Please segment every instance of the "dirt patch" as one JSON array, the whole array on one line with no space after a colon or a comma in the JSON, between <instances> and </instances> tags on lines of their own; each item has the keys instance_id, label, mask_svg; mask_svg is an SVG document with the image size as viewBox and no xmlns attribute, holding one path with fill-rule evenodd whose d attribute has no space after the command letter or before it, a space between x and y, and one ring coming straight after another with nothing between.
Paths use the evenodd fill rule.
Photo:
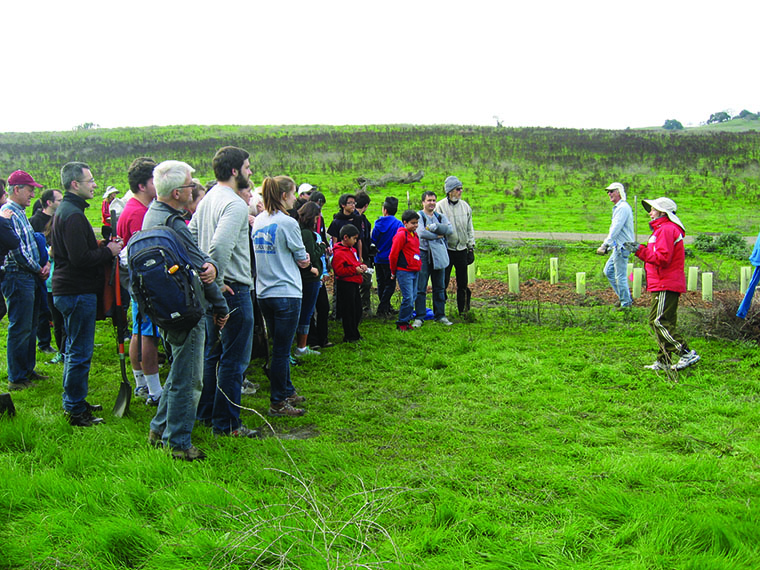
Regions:
<instances>
[{"instance_id":1,"label":"dirt patch","mask_svg":"<svg viewBox=\"0 0 760 570\"><path fill-rule=\"evenodd\" d=\"M315 424L310 424L293 427L284 425L272 424L265 424L256 428L261 435L261 439L273 437L286 440L301 440L310 439L321 435Z\"/></svg>"},{"instance_id":2,"label":"dirt patch","mask_svg":"<svg viewBox=\"0 0 760 570\"><path fill-rule=\"evenodd\" d=\"M566 305L583 306L606 305L614 305L618 300L617 295L608 287L602 290L594 289L587 289L586 295L580 295L576 293L574 285L569 283L550 284L549 282L535 279L530 279L520 283L520 295L510 294L508 283L494 279L478 279L469 285L474 297L487 299L500 298L510 301L536 301ZM722 302L741 302L743 295L737 291L714 291L712 302L702 300L702 291L689 291L683 294L680 301L682 305L698 308L708 308ZM651 302L651 294L643 291L641 296L633 301L635 307L648 307ZM450 285L450 296L456 293L455 278Z\"/></svg>"}]
</instances>

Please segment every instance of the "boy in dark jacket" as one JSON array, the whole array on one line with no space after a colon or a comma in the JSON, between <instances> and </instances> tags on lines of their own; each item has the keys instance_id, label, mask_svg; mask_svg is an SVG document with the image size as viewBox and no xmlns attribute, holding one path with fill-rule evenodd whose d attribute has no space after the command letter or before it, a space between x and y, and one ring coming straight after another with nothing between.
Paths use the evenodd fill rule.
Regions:
<instances>
[{"instance_id":1,"label":"boy in dark jacket","mask_svg":"<svg viewBox=\"0 0 760 570\"><path fill-rule=\"evenodd\" d=\"M359 289L365 272L367 272L367 266L360 261L357 251L354 247L359 237L359 230L352 224L345 224L340 231L340 242L334 247L333 265L336 281L336 301L342 320L345 342L355 342L362 339L358 329L362 314L361 302Z\"/></svg>"},{"instance_id":2,"label":"boy in dark jacket","mask_svg":"<svg viewBox=\"0 0 760 570\"><path fill-rule=\"evenodd\" d=\"M396 287L396 282L391 279L389 256L393 238L399 229L403 227L403 223L395 217L398 207L398 199L394 197L386 197L382 208L383 216L377 219L371 234L371 240L378 247L374 262L377 279L377 292L379 300L377 315L384 317L397 314L390 304L391 299Z\"/></svg>"},{"instance_id":3,"label":"boy in dark jacket","mask_svg":"<svg viewBox=\"0 0 760 570\"><path fill-rule=\"evenodd\" d=\"M416 233L419 221L419 214L413 210L406 210L402 216L403 228L399 229L393 239L389 259L391 274L391 278L396 280L402 295L402 301L396 323L398 330L406 331L412 328L410 322L412 317L417 291L417 283L421 264L419 239Z\"/></svg>"}]
</instances>

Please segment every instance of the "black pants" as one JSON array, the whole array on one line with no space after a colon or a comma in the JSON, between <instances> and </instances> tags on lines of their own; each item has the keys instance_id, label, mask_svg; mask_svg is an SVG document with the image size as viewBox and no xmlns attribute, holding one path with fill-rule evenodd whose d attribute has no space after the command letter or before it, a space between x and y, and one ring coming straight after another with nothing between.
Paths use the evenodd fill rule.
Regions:
<instances>
[{"instance_id":1,"label":"black pants","mask_svg":"<svg viewBox=\"0 0 760 570\"><path fill-rule=\"evenodd\" d=\"M337 292L337 306L339 310L342 322L344 333L344 341L353 341L361 339L358 328L359 324L361 320L362 312L359 284L340 280L336 280Z\"/></svg>"},{"instance_id":2,"label":"black pants","mask_svg":"<svg viewBox=\"0 0 760 570\"><path fill-rule=\"evenodd\" d=\"M318 295L314 313L311 319L308 338L307 341L309 345L316 345L323 346L328 343L328 322L330 306L326 286L322 282Z\"/></svg>"},{"instance_id":3,"label":"black pants","mask_svg":"<svg viewBox=\"0 0 760 570\"><path fill-rule=\"evenodd\" d=\"M448 289L451 277L452 268L456 271L457 292L457 303L459 314L467 313L470 309L470 302L471 292L468 286L468 279L467 250L448 250L449 260L449 264L445 271L445 287L447 291Z\"/></svg>"},{"instance_id":4,"label":"black pants","mask_svg":"<svg viewBox=\"0 0 760 570\"><path fill-rule=\"evenodd\" d=\"M377 279L377 292L379 300L377 311L379 315L387 314L392 312L391 303L391 299L396 289L396 281L390 278L391 273L390 268L390 264L385 264L375 263L375 268Z\"/></svg>"}]
</instances>

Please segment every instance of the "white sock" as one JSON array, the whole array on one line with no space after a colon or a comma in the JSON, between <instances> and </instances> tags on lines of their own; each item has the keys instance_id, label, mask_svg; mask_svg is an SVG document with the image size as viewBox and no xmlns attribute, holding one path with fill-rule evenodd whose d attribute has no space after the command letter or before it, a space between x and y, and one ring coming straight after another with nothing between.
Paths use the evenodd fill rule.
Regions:
<instances>
[{"instance_id":1,"label":"white sock","mask_svg":"<svg viewBox=\"0 0 760 570\"><path fill-rule=\"evenodd\" d=\"M156 399L160 397L162 393L162 388L159 377L158 373L153 374L148 374L144 375L146 381L148 386L150 396Z\"/></svg>"},{"instance_id":2,"label":"white sock","mask_svg":"<svg viewBox=\"0 0 760 570\"><path fill-rule=\"evenodd\" d=\"M132 371L136 382L136 388L147 386L144 374L142 370L137 370L133 369Z\"/></svg>"}]
</instances>

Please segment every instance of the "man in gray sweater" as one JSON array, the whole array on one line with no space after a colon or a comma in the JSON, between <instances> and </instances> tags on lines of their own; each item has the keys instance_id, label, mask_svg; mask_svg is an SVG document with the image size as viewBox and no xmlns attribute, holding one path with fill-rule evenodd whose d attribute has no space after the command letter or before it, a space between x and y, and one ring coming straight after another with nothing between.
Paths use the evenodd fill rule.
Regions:
<instances>
[{"instance_id":1,"label":"man in gray sweater","mask_svg":"<svg viewBox=\"0 0 760 570\"><path fill-rule=\"evenodd\" d=\"M249 364L253 331L253 310L250 290L253 285L249 245L248 205L240 195L240 190L249 187L251 174L248 151L229 145L218 150L212 162L217 184L209 190L190 222L189 228L202 250L209 255L217 269L216 281L224 296L230 311L226 326L219 332L212 316L208 315L206 321L205 359L202 391L197 413L197 420L211 426L216 434L237 437L256 437L258 433L242 425L240 418L241 391L244 372Z\"/></svg>"}]
</instances>

